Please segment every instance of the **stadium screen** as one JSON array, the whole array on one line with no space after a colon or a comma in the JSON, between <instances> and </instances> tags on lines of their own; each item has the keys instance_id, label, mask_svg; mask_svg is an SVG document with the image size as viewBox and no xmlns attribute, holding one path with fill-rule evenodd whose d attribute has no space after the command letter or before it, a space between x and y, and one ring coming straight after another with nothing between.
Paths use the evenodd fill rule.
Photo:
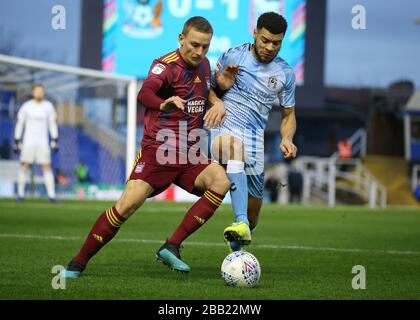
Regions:
<instances>
[{"instance_id":1,"label":"stadium screen","mask_svg":"<svg viewBox=\"0 0 420 320\"><path fill-rule=\"evenodd\" d=\"M186 19L192 16L199 15L206 17L212 24L214 31L213 39L207 56L213 68L221 54L229 48L243 43L252 41L252 31L260 14L267 11L275 11L285 16L289 26L279 55L294 67L298 86L304 84L305 33L306 29L306 0L176 0L104 0L103 23L102 60L102 69L109 72L136 76L141 79L146 77L151 63L154 59L167 53L178 47L178 35Z\"/></svg>"}]
</instances>

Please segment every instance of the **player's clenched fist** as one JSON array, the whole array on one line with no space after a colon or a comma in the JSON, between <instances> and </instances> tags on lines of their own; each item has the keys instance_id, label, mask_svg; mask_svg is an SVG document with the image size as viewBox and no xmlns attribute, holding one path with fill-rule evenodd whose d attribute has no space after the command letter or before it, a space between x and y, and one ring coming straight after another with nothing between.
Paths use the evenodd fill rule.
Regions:
<instances>
[{"instance_id":1,"label":"player's clenched fist","mask_svg":"<svg viewBox=\"0 0 420 320\"><path fill-rule=\"evenodd\" d=\"M297 152L297 148L290 139L283 139L279 147L280 147L285 159L292 159L296 157Z\"/></svg>"},{"instance_id":2,"label":"player's clenched fist","mask_svg":"<svg viewBox=\"0 0 420 320\"><path fill-rule=\"evenodd\" d=\"M182 112L184 109L184 105L186 102L187 101L183 99L178 96L172 96L164 101L160 106L160 110L166 112L172 112L181 110Z\"/></svg>"}]
</instances>

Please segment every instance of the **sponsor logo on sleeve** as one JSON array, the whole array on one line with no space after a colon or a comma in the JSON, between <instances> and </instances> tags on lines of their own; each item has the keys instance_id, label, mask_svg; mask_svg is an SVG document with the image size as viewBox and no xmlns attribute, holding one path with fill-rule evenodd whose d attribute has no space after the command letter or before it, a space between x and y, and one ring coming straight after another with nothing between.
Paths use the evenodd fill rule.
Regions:
<instances>
[{"instance_id":1,"label":"sponsor logo on sleeve","mask_svg":"<svg viewBox=\"0 0 420 320\"><path fill-rule=\"evenodd\" d=\"M152 73L158 75L162 73L166 68L163 64L158 63L158 64L155 65L152 69Z\"/></svg>"}]
</instances>

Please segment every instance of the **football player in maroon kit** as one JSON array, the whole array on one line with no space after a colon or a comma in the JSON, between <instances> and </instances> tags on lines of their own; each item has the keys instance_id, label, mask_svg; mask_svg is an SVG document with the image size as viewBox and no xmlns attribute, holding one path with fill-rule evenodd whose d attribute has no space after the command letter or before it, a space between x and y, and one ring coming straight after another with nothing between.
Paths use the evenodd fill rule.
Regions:
<instances>
[{"instance_id":1,"label":"football player in maroon kit","mask_svg":"<svg viewBox=\"0 0 420 320\"><path fill-rule=\"evenodd\" d=\"M173 183L187 191L201 197L188 211L179 226L156 253L156 257L171 268L183 272L189 272L191 268L181 258L179 251L180 244L190 235L198 229L210 218L221 203L231 184L224 170L219 164L213 163L203 156L193 163L189 158L189 150L193 145L188 138L191 131L202 128L204 115L208 101L211 106L211 116L206 116L206 122L213 126L223 120L225 113L223 103L219 100L209 101L210 85L210 68L208 59L206 58L213 32L211 25L205 18L196 16L189 19L185 24L179 39L180 48L154 61L138 95L138 101L146 108L144 122L144 134L141 145L141 150L137 157L121 198L110 208L104 211L93 226L78 254L72 259L61 275L67 278L75 278L79 277L90 259L107 243L114 237L122 225L145 201L149 197L159 194Z\"/></svg>"}]
</instances>

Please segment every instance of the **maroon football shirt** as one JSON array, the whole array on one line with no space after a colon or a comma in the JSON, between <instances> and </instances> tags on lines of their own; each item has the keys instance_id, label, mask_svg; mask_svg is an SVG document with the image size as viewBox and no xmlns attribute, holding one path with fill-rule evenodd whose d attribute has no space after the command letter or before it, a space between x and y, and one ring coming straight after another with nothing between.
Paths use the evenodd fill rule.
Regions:
<instances>
[{"instance_id":1,"label":"maroon football shirt","mask_svg":"<svg viewBox=\"0 0 420 320\"><path fill-rule=\"evenodd\" d=\"M187 136L191 130L198 128L202 128L203 122L203 116L206 110L210 86L210 68L208 59L204 58L198 66L194 67L187 65L181 56L179 49L153 61L148 75L138 95L138 101L145 107L144 126L144 134L141 145L143 150L146 147L151 147L158 148L163 142L163 136L168 135L170 129L176 137L177 145L175 146L178 151L180 139L187 142ZM184 107L184 111L166 112L160 111L159 107L162 102L172 96L178 96L187 101ZM193 145L197 141L188 141L188 146ZM171 144L169 140L165 139L167 144Z\"/></svg>"}]
</instances>

